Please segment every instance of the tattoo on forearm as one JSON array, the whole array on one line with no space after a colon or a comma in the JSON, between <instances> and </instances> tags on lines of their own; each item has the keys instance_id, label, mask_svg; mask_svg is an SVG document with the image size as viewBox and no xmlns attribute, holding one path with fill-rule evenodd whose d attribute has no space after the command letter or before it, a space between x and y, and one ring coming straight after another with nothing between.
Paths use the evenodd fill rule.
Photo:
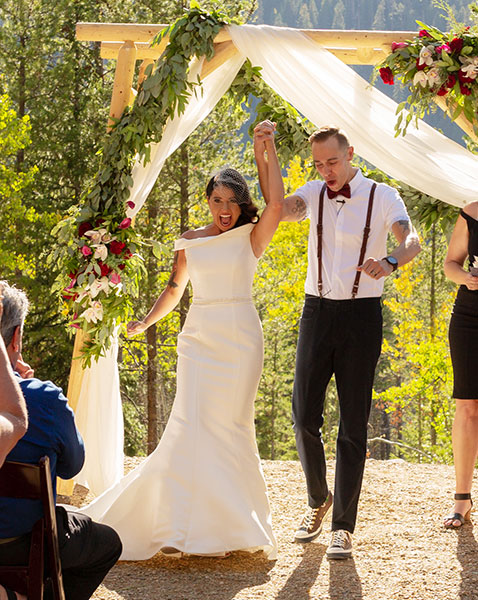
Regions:
<instances>
[{"instance_id":1,"label":"tattoo on forearm","mask_svg":"<svg viewBox=\"0 0 478 600\"><path fill-rule=\"evenodd\" d=\"M410 221L408 220L399 220L397 223L401 228L404 234L407 235L411 232Z\"/></svg>"},{"instance_id":2,"label":"tattoo on forearm","mask_svg":"<svg viewBox=\"0 0 478 600\"><path fill-rule=\"evenodd\" d=\"M177 273L178 253L179 252L175 252L171 274L167 285L172 288L177 288L178 284L175 282L175 278Z\"/></svg>"},{"instance_id":3,"label":"tattoo on forearm","mask_svg":"<svg viewBox=\"0 0 478 600\"><path fill-rule=\"evenodd\" d=\"M292 206L290 210L292 215L297 216L299 220L305 219L307 211L306 206L306 205L303 199L299 198L296 198L295 203L296 204Z\"/></svg>"}]
</instances>

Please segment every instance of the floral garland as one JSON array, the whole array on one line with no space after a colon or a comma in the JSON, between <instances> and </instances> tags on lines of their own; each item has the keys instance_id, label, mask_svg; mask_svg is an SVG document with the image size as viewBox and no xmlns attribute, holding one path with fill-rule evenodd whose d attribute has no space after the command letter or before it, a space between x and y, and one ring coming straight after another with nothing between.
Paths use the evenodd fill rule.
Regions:
<instances>
[{"instance_id":1,"label":"floral garland","mask_svg":"<svg viewBox=\"0 0 478 600\"><path fill-rule=\"evenodd\" d=\"M446 33L417 21L418 25L422 28L412 40L392 43L392 52L383 62L376 67L384 84L393 85L396 78L409 87L411 93L405 102L400 103L397 109L398 118L395 127L397 134L405 134L408 125L413 117L420 118L430 111L430 107L434 105L433 100L438 96L444 98L453 121L462 113L473 126L478 135L477 117L478 111L478 45L477 28L456 24L451 32ZM409 112L405 118L403 111Z\"/></svg>"},{"instance_id":2,"label":"floral garland","mask_svg":"<svg viewBox=\"0 0 478 600\"><path fill-rule=\"evenodd\" d=\"M157 44L165 36L169 36L169 43L155 65L147 66L144 80L132 107L128 107L109 133L102 154L102 163L91 188L84 197L80 208L76 207L52 231L59 241L49 258L50 265L59 263L61 270L53 289L61 295L64 315L69 317L69 330L80 329L86 334L82 349L83 364L88 366L109 348L112 335L120 323L127 321L131 314L131 297L138 296L138 284L144 267L138 251L144 243L131 226L131 219L125 215L127 208L134 209L134 203L128 199L133 181L131 175L136 155L146 163L150 161L148 144L160 142L166 119L182 114L189 98L198 82L189 82L187 78L189 63L193 56L211 58L214 52L213 40L221 28L228 23L225 16L215 11L210 14L203 12L192 2L192 8L182 17L159 34L152 44ZM282 144L285 153L290 148L306 148L307 134L304 122L295 110L274 94L271 103L260 102L257 119L263 114L281 121L281 127L289 143ZM246 101L251 94L261 97L264 92L270 94L260 77L259 70L246 61L231 88L231 92L238 101Z\"/></svg>"}]
</instances>

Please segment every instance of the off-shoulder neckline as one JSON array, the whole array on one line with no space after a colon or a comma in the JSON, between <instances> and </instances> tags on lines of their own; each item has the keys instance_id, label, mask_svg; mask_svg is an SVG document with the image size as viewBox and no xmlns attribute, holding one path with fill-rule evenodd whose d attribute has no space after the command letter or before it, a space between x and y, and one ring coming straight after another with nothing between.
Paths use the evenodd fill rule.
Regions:
<instances>
[{"instance_id":1,"label":"off-shoulder neckline","mask_svg":"<svg viewBox=\"0 0 478 600\"><path fill-rule=\"evenodd\" d=\"M250 223L246 224L232 229L222 233L215 235L196 237L198 238L190 238L190 239L182 237L175 241L175 249L182 249L187 247L201 244L209 242L218 239L223 239L229 237L233 237L239 235L245 235L251 232L255 225L256 224Z\"/></svg>"}]
</instances>

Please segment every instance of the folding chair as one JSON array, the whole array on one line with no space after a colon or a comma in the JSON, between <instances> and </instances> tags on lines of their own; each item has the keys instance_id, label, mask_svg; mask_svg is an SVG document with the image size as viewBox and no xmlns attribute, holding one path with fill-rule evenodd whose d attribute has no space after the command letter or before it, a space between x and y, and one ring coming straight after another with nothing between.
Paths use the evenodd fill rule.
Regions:
<instances>
[{"instance_id":1,"label":"folding chair","mask_svg":"<svg viewBox=\"0 0 478 600\"><path fill-rule=\"evenodd\" d=\"M0 566L0 583L6 585L14 590L27 595L28 600L43 600L44 586L50 580L55 600L65 600L60 563L55 509L48 455L40 459L38 466L29 464L6 461L0 470L0 497L4 497L41 500L43 508L43 517L33 527L31 538L28 564L15 566ZM47 561L47 569L45 569L45 556Z\"/></svg>"}]
</instances>

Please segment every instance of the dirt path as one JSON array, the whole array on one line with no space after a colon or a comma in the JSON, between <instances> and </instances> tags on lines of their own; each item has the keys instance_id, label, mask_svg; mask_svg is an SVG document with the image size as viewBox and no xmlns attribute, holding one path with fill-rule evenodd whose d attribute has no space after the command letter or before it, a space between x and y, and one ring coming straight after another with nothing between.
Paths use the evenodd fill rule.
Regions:
<instances>
[{"instance_id":1,"label":"dirt path","mask_svg":"<svg viewBox=\"0 0 478 600\"><path fill-rule=\"evenodd\" d=\"M351 560L330 562L324 557L329 538L329 517L323 532L316 542L305 545L291 543L291 535L301 517L304 506L305 488L300 466L297 462L265 461L264 468L270 493L274 527L279 543L279 559L271 562L262 557L240 553L223 560L200 558L168 559L158 555L149 561L118 563L93 597L97 600L320 600L478 600L478 516L471 515L477 525L467 524L460 532L442 530L441 517L450 510L454 479L452 467L438 465L416 465L398 461L382 461L368 460L359 510L359 519L354 537L354 556ZM84 495L76 493L72 501L79 506L87 500ZM128 468L141 459L128 459ZM478 501L478 472L474 488ZM328 472L333 478L333 464Z\"/></svg>"}]
</instances>

